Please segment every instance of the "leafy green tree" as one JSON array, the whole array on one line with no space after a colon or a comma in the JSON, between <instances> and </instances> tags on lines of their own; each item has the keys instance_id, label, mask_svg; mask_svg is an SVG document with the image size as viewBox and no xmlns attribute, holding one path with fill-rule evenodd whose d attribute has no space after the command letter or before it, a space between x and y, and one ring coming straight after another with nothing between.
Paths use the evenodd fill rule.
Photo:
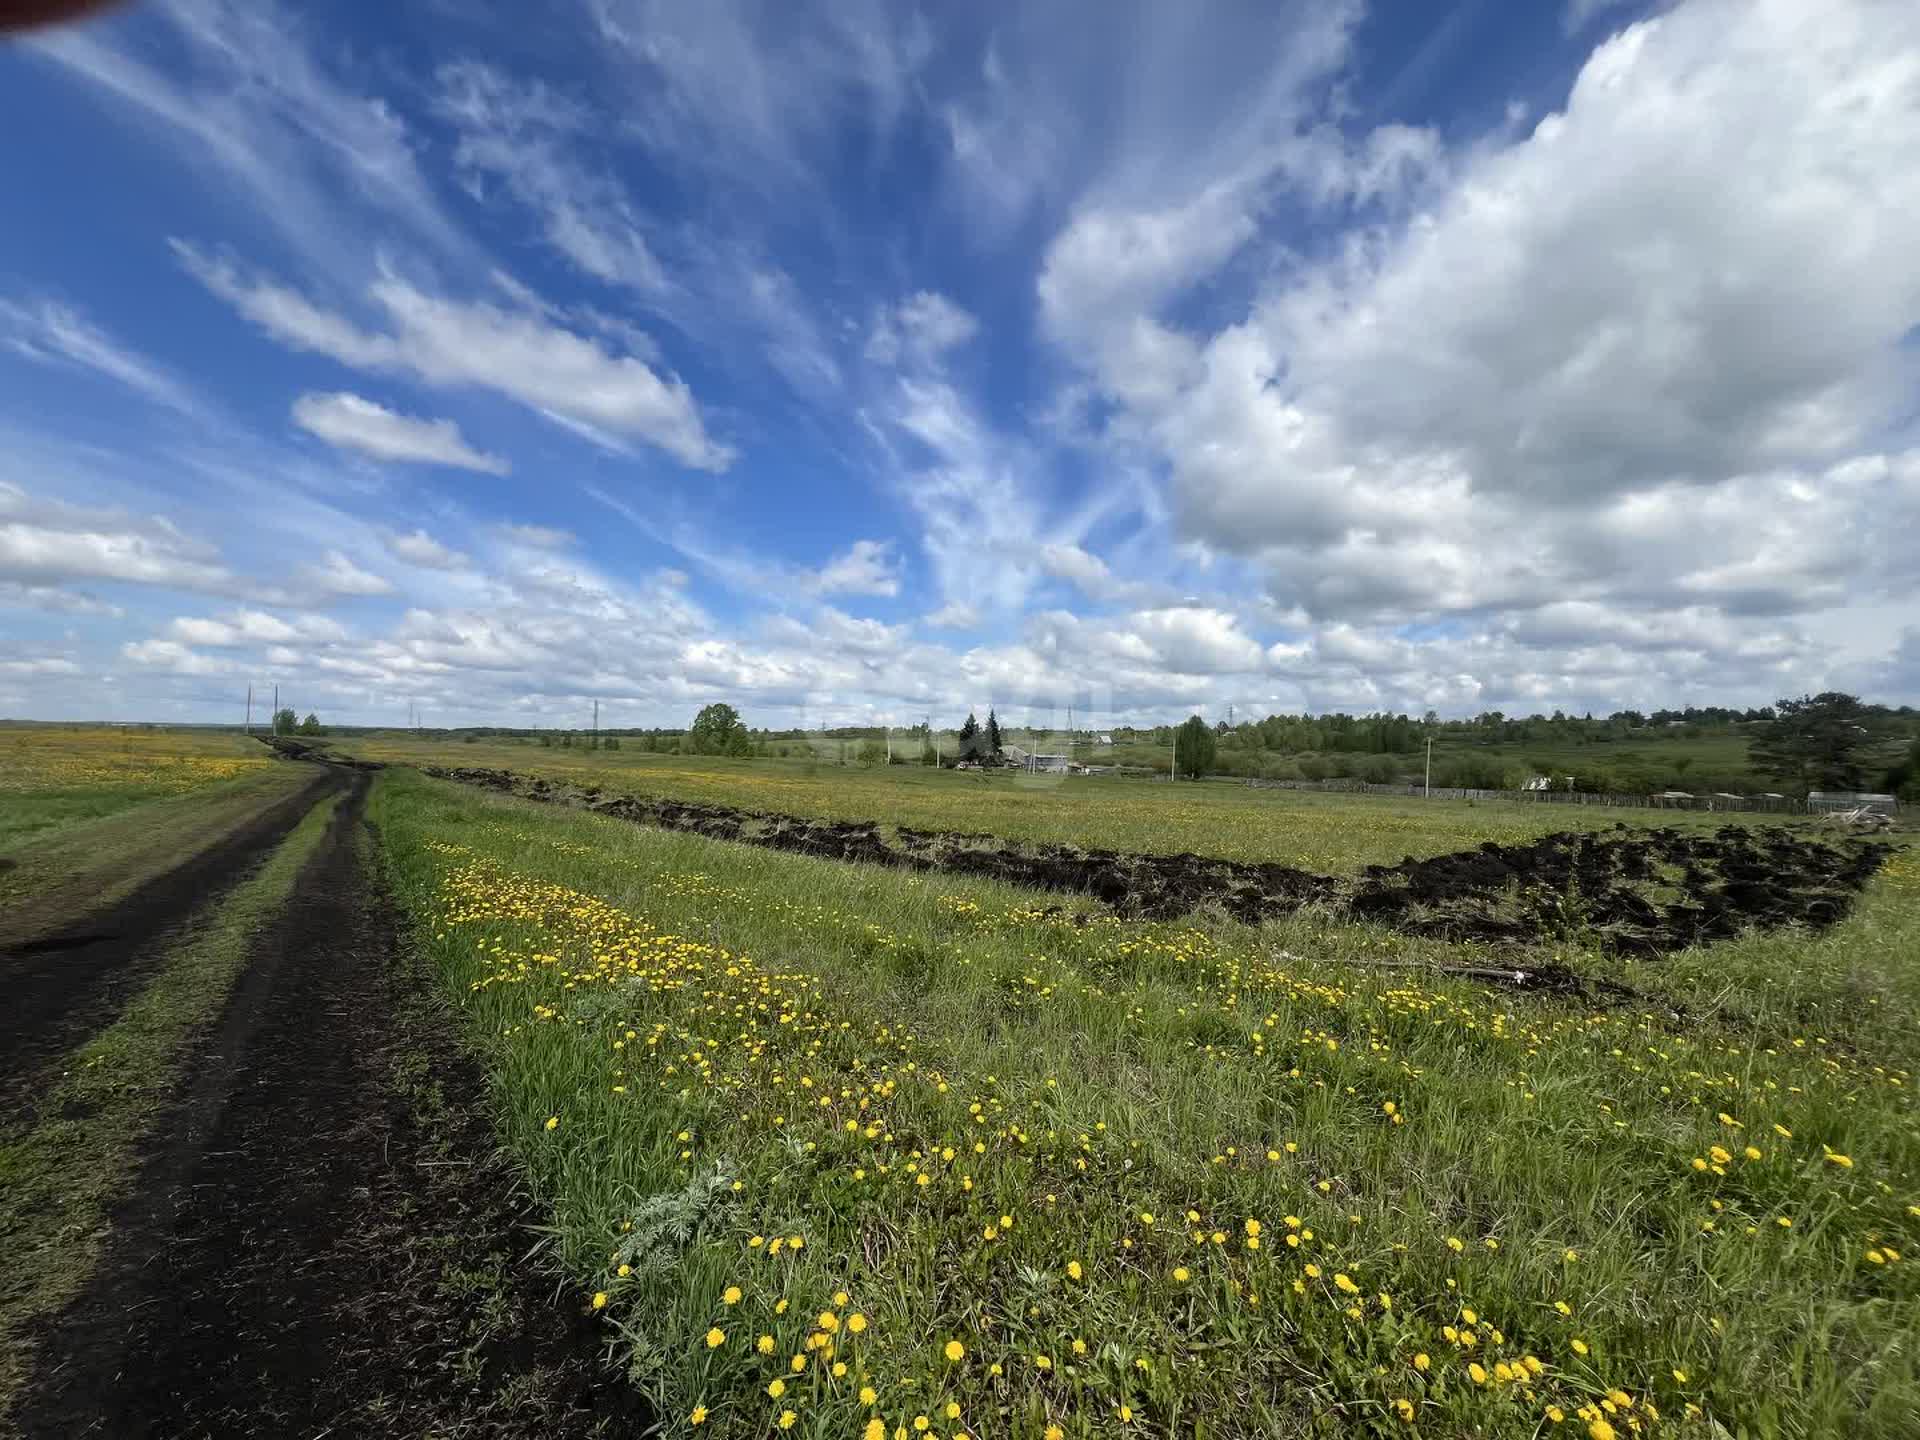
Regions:
<instances>
[{"instance_id":1,"label":"leafy green tree","mask_svg":"<svg viewBox=\"0 0 1920 1440\"><path fill-rule=\"evenodd\" d=\"M324 734L324 730L317 718L317 714L310 712L300 724L298 734L309 736L318 736Z\"/></svg>"},{"instance_id":2,"label":"leafy green tree","mask_svg":"<svg viewBox=\"0 0 1920 1440\"><path fill-rule=\"evenodd\" d=\"M1196 779L1210 772L1215 762L1217 742L1214 733L1200 716L1193 715L1179 727L1175 735L1175 768L1177 773Z\"/></svg>"},{"instance_id":3,"label":"leafy green tree","mask_svg":"<svg viewBox=\"0 0 1920 1440\"><path fill-rule=\"evenodd\" d=\"M290 706L278 710L273 714L272 732L276 735L294 735L298 726L296 713Z\"/></svg>"},{"instance_id":4,"label":"leafy green tree","mask_svg":"<svg viewBox=\"0 0 1920 1440\"><path fill-rule=\"evenodd\" d=\"M958 734L958 758L964 760L978 758L981 745L981 728L974 714L970 711Z\"/></svg>"},{"instance_id":5,"label":"leafy green tree","mask_svg":"<svg viewBox=\"0 0 1920 1440\"><path fill-rule=\"evenodd\" d=\"M985 754L997 758L1002 752L1002 736L995 711L990 707L989 716L985 726L984 743Z\"/></svg>"},{"instance_id":6,"label":"leafy green tree","mask_svg":"<svg viewBox=\"0 0 1920 1440\"><path fill-rule=\"evenodd\" d=\"M1886 791L1907 802L1920 801L1920 738L1916 738L1911 744L1906 756L1889 770L1883 782Z\"/></svg>"},{"instance_id":7,"label":"leafy green tree","mask_svg":"<svg viewBox=\"0 0 1920 1440\"><path fill-rule=\"evenodd\" d=\"M688 733L693 753L718 755L745 756L751 754L751 743L746 728L737 711L730 704L714 703L706 706L697 715Z\"/></svg>"},{"instance_id":8,"label":"leafy green tree","mask_svg":"<svg viewBox=\"0 0 1920 1440\"><path fill-rule=\"evenodd\" d=\"M1826 692L1819 695L1780 700L1775 708L1777 718L1757 729L1748 743L1751 768L1772 776L1799 790L1859 790L1865 786L1868 759L1877 742L1869 723L1873 714L1854 696L1838 692Z\"/></svg>"}]
</instances>

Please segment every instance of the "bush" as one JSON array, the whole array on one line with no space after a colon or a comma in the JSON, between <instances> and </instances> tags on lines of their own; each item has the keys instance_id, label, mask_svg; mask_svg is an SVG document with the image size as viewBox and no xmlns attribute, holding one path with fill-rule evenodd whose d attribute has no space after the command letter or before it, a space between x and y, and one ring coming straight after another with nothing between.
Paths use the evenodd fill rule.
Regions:
<instances>
[{"instance_id":1,"label":"bush","mask_svg":"<svg viewBox=\"0 0 1920 1440\"><path fill-rule=\"evenodd\" d=\"M1383 755L1370 757L1362 761L1355 767L1358 776L1364 783L1384 785L1394 783L1402 779L1400 763Z\"/></svg>"}]
</instances>

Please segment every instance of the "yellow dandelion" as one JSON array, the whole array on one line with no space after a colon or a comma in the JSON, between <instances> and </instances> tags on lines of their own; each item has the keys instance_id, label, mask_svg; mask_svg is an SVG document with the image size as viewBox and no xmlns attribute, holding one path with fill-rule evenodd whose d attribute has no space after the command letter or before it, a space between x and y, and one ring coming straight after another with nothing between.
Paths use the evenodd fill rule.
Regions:
<instances>
[{"instance_id":1,"label":"yellow dandelion","mask_svg":"<svg viewBox=\"0 0 1920 1440\"><path fill-rule=\"evenodd\" d=\"M711 1329L706 1333L705 1340L708 1348L717 1348L725 1343L726 1336L724 1331L716 1327Z\"/></svg>"},{"instance_id":2,"label":"yellow dandelion","mask_svg":"<svg viewBox=\"0 0 1920 1440\"><path fill-rule=\"evenodd\" d=\"M944 1347L945 1358L950 1362L958 1362L965 1356L965 1348L961 1342L957 1340L948 1340Z\"/></svg>"}]
</instances>

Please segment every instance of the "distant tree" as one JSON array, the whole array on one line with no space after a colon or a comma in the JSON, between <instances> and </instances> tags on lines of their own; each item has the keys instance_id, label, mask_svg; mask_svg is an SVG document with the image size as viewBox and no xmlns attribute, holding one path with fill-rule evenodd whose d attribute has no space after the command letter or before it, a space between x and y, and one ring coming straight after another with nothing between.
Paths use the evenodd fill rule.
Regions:
<instances>
[{"instance_id":1,"label":"distant tree","mask_svg":"<svg viewBox=\"0 0 1920 1440\"><path fill-rule=\"evenodd\" d=\"M275 735L292 735L296 733L297 725L297 717L295 712L290 706L276 711L273 716L272 731Z\"/></svg>"},{"instance_id":2,"label":"distant tree","mask_svg":"<svg viewBox=\"0 0 1920 1440\"><path fill-rule=\"evenodd\" d=\"M693 753L721 755L744 756L751 754L751 743L745 726L736 710L729 704L713 703L703 708L696 717L688 733Z\"/></svg>"},{"instance_id":3,"label":"distant tree","mask_svg":"<svg viewBox=\"0 0 1920 1440\"><path fill-rule=\"evenodd\" d=\"M1002 736L995 711L990 707L989 717L985 727L984 748L986 755L998 758L1002 749Z\"/></svg>"},{"instance_id":4,"label":"distant tree","mask_svg":"<svg viewBox=\"0 0 1920 1440\"><path fill-rule=\"evenodd\" d=\"M1859 790L1865 785L1867 759L1876 742L1868 723L1870 712L1856 697L1836 691L1781 701L1775 706L1776 718L1757 727L1749 740L1749 761L1752 768L1802 790Z\"/></svg>"},{"instance_id":5,"label":"distant tree","mask_svg":"<svg viewBox=\"0 0 1920 1440\"><path fill-rule=\"evenodd\" d=\"M325 733L315 713L310 712L301 723L299 727L299 734L310 736L319 736Z\"/></svg>"},{"instance_id":6,"label":"distant tree","mask_svg":"<svg viewBox=\"0 0 1920 1440\"><path fill-rule=\"evenodd\" d=\"M958 758L962 760L977 759L981 748L981 729L973 713L969 712L966 720L958 734Z\"/></svg>"},{"instance_id":7,"label":"distant tree","mask_svg":"<svg viewBox=\"0 0 1920 1440\"><path fill-rule=\"evenodd\" d=\"M1193 715L1179 727L1175 735L1175 768L1177 773L1196 779L1210 772L1215 762L1217 741L1213 732L1199 715Z\"/></svg>"},{"instance_id":8,"label":"distant tree","mask_svg":"<svg viewBox=\"0 0 1920 1440\"><path fill-rule=\"evenodd\" d=\"M1920 738L1915 738L1903 759L1889 769L1883 781L1884 789L1904 801L1920 801Z\"/></svg>"}]
</instances>

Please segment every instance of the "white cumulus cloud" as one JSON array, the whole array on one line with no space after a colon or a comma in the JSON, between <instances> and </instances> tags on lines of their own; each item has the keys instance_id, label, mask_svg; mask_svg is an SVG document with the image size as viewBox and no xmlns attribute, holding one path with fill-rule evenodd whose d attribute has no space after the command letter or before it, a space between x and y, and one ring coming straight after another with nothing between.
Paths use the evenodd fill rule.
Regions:
<instances>
[{"instance_id":1,"label":"white cumulus cloud","mask_svg":"<svg viewBox=\"0 0 1920 1440\"><path fill-rule=\"evenodd\" d=\"M498 475L509 473L511 467L504 458L475 450L465 442L456 423L450 420L428 420L397 413L363 397L348 392L308 393L295 400L292 410L294 421L303 429L337 448L353 450L380 460L440 465Z\"/></svg>"}]
</instances>

